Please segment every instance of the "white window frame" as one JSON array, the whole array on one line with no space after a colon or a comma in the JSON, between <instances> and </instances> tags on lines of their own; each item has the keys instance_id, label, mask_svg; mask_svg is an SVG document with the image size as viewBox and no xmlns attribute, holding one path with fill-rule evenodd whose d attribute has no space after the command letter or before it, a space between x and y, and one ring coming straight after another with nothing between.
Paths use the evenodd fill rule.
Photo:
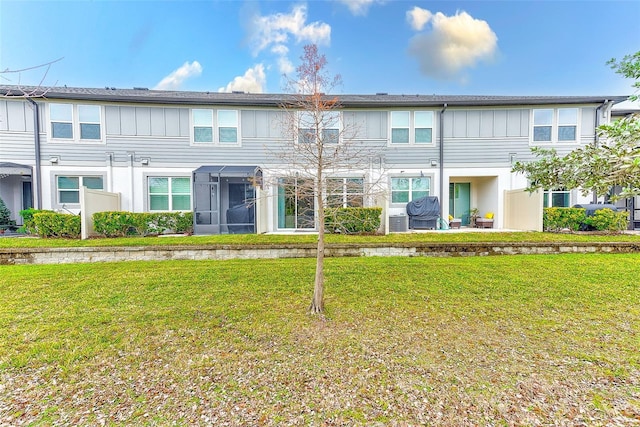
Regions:
<instances>
[{"instance_id":1,"label":"white window frame","mask_svg":"<svg viewBox=\"0 0 640 427\"><path fill-rule=\"evenodd\" d=\"M389 198L391 205L398 206L404 206L408 203L414 200L413 195L414 191L423 191L421 190L414 190L414 184L415 180L427 179L429 183L429 187L426 195L430 197L432 190L433 177L430 175L421 176L417 175L408 175L406 176L391 176L389 183ZM393 195L394 191L393 186L393 181L400 179L405 179L409 180L409 186L408 190L394 190L397 192L403 192L408 191L408 199L405 203L404 201L398 202L393 202Z\"/></svg>"},{"instance_id":2,"label":"white window frame","mask_svg":"<svg viewBox=\"0 0 640 427\"><path fill-rule=\"evenodd\" d=\"M105 130L104 119L104 110L101 105L95 104L78 104L53 102L48 104L48 131L49 139L53 142L69 142L86 144L89 143L104 143ZM71 121L54 119L51 111L53 106L70 106L71 112ZM71 125L71 130L72 134L70 138L62 137L54 137L53 132L53 125L56 123L62 123ZM82 124L99 125L100 138L82 138ZM80 121L80 110L85 107L98 109L98 121Z\"/></svg>"},{"instance_id":3,"label":"white window frame","mask_svg":"<svg viewBox=\"0 0 640 427\"><path fill-rule=\"evenodd\" d=\"M550 108L538 108L532 109L530 118L531 122L530 131L530 145L580 144L580 131L581 111L581 107L552 107ZM549 140L535 140L535 134L536 128L549 127L551 135ZM544 111L551 111L551 123L543 123L535 124L536 112L541 112ZM572 140L565 140L560 138L560 131L562 127L573 127L575 130L575 138ZM568 112L575 111L575 122L565 122L561 117L563 112Z\"/></svg>"},{"instance_id":4,"label":"white window frame","mask_svg":"<svg viewBox=\"0 0 640 427\"><path fill-rule=\"evenodd\" d=\"M76 207L80 205L80 189L85 186L84 183L85 178L100 178L102 181L102 188L94 188L92 189L103 191L105 190L105 177L102 175L88 175L68 174L64 174L60 173L54 175L55 194L55 204L58 206L69 206ZM78 188L68 189L59 189L59 178L78 178ZM78 202L65 202L60 199L61 191L69 193L72 192L78 192Z\"/></svg>"},{"instance_id":5,"label":"white window frame","mask_svg":"<svg viewBox=\"0 0 640 427\"><path fill-rule=\"evenodd\" d=\"M331 197L340 196L342 199L340 207L346 208L351 206L350 202L353 197L361 197L362 205L352 207L365 207L365 179L361 176L354 176L352 177L332 177L326 178L325 189L326 189L325 200L328 207L339 207L337 206L330 206L329 198ZM362 187L357 189L360 191L349 191L353 189L348 185L351 180L358 180L362 182ZM329 185L328 181L341 181L334 187ZM337 188L340 187L339 191L329 191Z\"/></svg>"},{"instance_id":6,"label":"white window frame","mask_svg":"<svg viewBox=\"0 0 640 427\"><path fill-rule=\"evenodd\" d=\"M190 143L194 146L209 146L214 145L222 147L236 147L241 145L240 119L241 115L241 111L236 109L192 108L190 111ZM206 128L211 128L211 141L196 141L196 127ZM225 142L221 136L221 131L226 128L235 128L236 141L232 142ZM196 126L196 111L204 113L208 113L210 119L208 123L201 124ZM235 113L235 117L234 126L229 126L229 123L224 123L224 116L220 114L230 112Z\"/></svg>"},{"instance_id":7,"label":"white window frame","mask_svg":"<svg viewBox=\"0 0 640 427\"><path fill-rule=\"evenodd\" d=\"M152 212L187 212L191 211L193 202L192 190L193 184L189 176L177 176L155 175L145 175L146 184L147 204L147 211ZM150 182L151 179L167 179L167 193L151 193ZM187 179L189 182L189 193L174 193L172 190L174 179ZM173 195L189 195L189 209L174 209L173 202ZM152 209L151 197L157 195L166 195L168 202L168 209Z\"/></svg>"},{"instance_id":8,"label":"white window frame","mask_svg":"<svg viewBox=\"0 0 640 427\"><path fill-rule=\"evenodd\" d=\"M389 112L389 130L388 145L397 147L408 146L435 146L435 112L432 110L394 110ZM431 141L425 142L418 141L416 137L416 132L420 129L431 129ZM394 141L394 129L406 129L407 134L407 141L402 142ZM430 115L430 126L422 126L418 127L419 117L422 115ZM408 123L401 123L395 122L394 118L400 116L400 114L407 115Z\"/></svg>"}]
</instances>

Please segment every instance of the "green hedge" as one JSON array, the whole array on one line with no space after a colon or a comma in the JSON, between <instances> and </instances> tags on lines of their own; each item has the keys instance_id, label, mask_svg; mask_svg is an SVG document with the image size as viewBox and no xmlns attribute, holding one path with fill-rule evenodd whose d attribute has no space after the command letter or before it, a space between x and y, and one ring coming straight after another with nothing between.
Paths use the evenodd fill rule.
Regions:
<instances>
[{"instance_id":1,"label":"green hedge","mask_svg":"<svg viewBox=\"0 0 640 427\"><path fill-rule=\"evenodd\" d=\"M189 212L138 213L119 211L111 211L109 212L100 212L93 214L94 231L106 237L121 237L131 235L137 235L142 236L162 234L166 232L185 233L193 233L193 214Z\"/></svg>"},{"instance_id":2,"label":"green hedge","mask_svg":"<svg viewBox=\"0 0 640 427\"><path fill-rule=\"evenodd\" d=\"M629 216L627 211L614 211L606 208L604 209L600 209L594 212L593 216L587 217L585 223L590 226L600 231L618 232L627 229Z\"/></svg>"},{"instance_id":3,"label":"green hedge","mask_svg":"<svg viewBox=\"0 0 640 427\"><path fill-rule=\"evenodd\" d=\"M29 234L37 234L35 227L34 220L33 216L37 213L43 212L54 213L50 210L41 210L30 208L25 210L21 210L19 213L23 219L23 223L22 230Z\"/></svg>"},{"instance_id":4,"label":"green hedge","mask_svg":"<svg viewBox=\"0 0 640 427\"><path fill-rule=\"evenodd\" d=\"M545 231L559 231L564 229L568 229L572 231L578 231L585 222L586 218L586 209L582 208L566 208L552 207L543 209L543 227Z\"/></svg>"},{"instance_id":5,"label":"green hedge","mask_svg":"<svg viewBox=\"0 0 640 427\"><path fill-rule=\"evenodd\" d=\"M545 231L549 231L556 232L564 229L568 229L572 231L584 230L590 227L595 230L602 231L618 232L626 229L628 224L628 213L625 211L614 211L610 209L600 209L594 212L593 216L587 216L585 208L545 208L543 212L543 226Z\"/></svg>"},{"instance_id":6,"label":"green hedge","mask_svg":"<svg viewBox=\"0 0 640 427\"><path fill-rule=\"evenodd\" d=\"M349 207L345 208L331 208L325 209L325 225L327 232L334 233L352 234L359 233L374 233L380 228L382 208L377 207L369 208L362 208Z\"/></svg>"},{"instance_id":7,"label":"green hedge","mask_svg":"<svg viewBox=\"0 0 640 427\"><path fill-rule=\"evenodd\" d=\"M76 215L58 213L46 211L38 211L33 214L30 221L33 232L41 237L48 238L52 237L65 238L71 238L76 239L80 237L81 231L81 221L80 216Z\"/></svg>"}]
</instances>

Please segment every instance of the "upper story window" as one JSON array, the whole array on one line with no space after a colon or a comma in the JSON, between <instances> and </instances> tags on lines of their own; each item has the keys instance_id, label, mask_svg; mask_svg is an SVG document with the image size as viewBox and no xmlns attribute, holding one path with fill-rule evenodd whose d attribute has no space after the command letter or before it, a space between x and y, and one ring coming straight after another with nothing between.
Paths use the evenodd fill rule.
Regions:
<instances>
[{"instance_id":1,"label":"upper story window","mask_svg":"<svg viewBox=\"0 0 640 427\"><path fill-rule=\"evenodd\" d=\"M192 115L193 137L193 143L202 143L237 144L239 141L238 133L239 111L233 110L192 109Z\"/></svg>"},{"instance_id":2,"label":"upper story window","mask_svg":"<svg viewBox=\"0 0 640 427\"><path fill-rule=\"evenodd\" d=\"M194 109L192 112L194 133L193 134L194 142L199 143L208 142L213 143L213 114L212 110Z\"/></svg>"},{"instance_id":3,"label":"upper story window","mask_svg":"<svg viewBox=\"0 0 640 427\"><path fill-rule=\"evenodd\" d=\"M101 107L97 105L85 105L63 104L51 103L49 106L49 116L52 139L73 140L77 139L81 141L101 141L102 137L102 120Z\"/></svg>"},{"instance_id":4,"label":"upper story window","mask_svg":"<svg viewBox=\"0 0 640 427\"><path fill-rule=\"evenodd\" d=\"M578 108L561 108L557 109L533 109L533 141L541 143L568 142L577 142L578 112Z\"/></svg>"},{"instance_id":5,"label":"upper story window","mask_svg":"<svg viewBox=\"0 0 640 427\"><path fill-rule=\"evenodd\" d=\"M391 144L422 144L427 143L429 144L433 142L433 127L434 115L433 111L391 111Z\"/></svg>"},{"instance_id":6,"label":"upper story window","mask_svg":"<svg viewBox=\"0 0 640 427\"><path fill-rule=\"evenodd\" d=\"M103 176L56 176L57 204L80 204L80 187L86 187L90 189L103 190Z\"/></svg>"},{"instance_id":7,"label":"upper story window","mask_svg":"<svg viewBox=\"0 0 640 427\"><path fill-rule=\"evenodd\" d=\"M339 111L329 111L319 112L317 115L312 112L303 111L298 113L298 143L313 143L317 142L316 136L318 129L321 133L321 143L338 143L340 134L340 118L341 116Z\"/></svg>"},{"instance_id":8,"label":"upper story window","mask_svg":"<svg viewBox=\"0 0 640 427\"><path fill-rule=\"evenodd\" d=\"M238 110L218 110L218 121L219 139L220 143L237 143L238 141L237 137L238 133Z\"/></svg>"}]
</instances>

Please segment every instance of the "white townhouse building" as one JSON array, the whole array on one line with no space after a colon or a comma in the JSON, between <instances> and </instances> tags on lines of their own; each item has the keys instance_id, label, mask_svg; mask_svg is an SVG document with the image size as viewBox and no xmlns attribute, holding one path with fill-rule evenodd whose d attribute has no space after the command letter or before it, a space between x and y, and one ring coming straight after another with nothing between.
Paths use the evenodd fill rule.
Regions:
<instances>
[{"instance_id":1,"label":"white townhouse building","mask_svg":"<svg viewBox=\"0 0 640 427\"><path fill-rule=\"evenodd\" d=\"M268 151L270 146L288 137L279 124L284 95L237 93L165 91L135 89L50 87L43 96L28 98L17 86L0 86L0 195L20 224L19 210L30 207L77 213L80 209L80 187L121 194L121 209L136 212L195 211L195 233L222 233L238 231L229 228L232 209L256 197L257 182L262 201L254 205L250 220L261 225L244 231L277 232L313 230L315 221L296 207L314 204L309 197L279 190L276 177L287 165L279 164ZM376 156L367 167L334 177L364 186L382 178L386 197L361 201L365 204L383 204L385 219L405 213L406 203L424 196L438 196L442 218L452 215L468 225L470 209L476 208L481 215L492 211L496 228L504 228L505 191L527 187L525 177L511 173L512 162L531 160L531 146L553 147L562 154L582 145L597 143L596 127L611 120L611 106L625 98L613 96L458 96L377 94L373 95L340 95L339 123L357 124L357 140L377 147ZM545 193L544 202L547 206L565 206L592 201L572 189ZM344 192L355 191L345 185Z\"/></svg>"}]
</instances>

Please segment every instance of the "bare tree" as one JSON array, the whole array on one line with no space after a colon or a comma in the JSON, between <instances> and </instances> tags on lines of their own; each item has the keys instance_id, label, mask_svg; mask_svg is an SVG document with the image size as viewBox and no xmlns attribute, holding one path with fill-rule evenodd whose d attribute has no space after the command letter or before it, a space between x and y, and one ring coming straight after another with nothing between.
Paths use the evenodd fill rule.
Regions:
<instances>
[{"instance_id":1,"label":"bare tree","mask_svg":"<svg viewBox=\"0 0 640 427\"><path fill-rule=\"evenodd\" d=\"M339 97L328 95L341 81L340 76L330 77L326 69L327 62L325 56L318 53L317 45L306 45L297 70L297 80L288 80L288 91L290 95L282 104L282 130L285 137L284 147L275 154L279 163L287 167L277 184L280 210L279 220L290 219L290 223L281 225L297 228L315 228L318 233L316 267L313 296L309 310L313 314L324 313L324 295L325 219L328 212L336 212L329 208L363 206L372 199L378 188L376 180L381 176L364 178L365 171L370 170L372 162L380 159L379 148L363 143L362 139L357 139L359 126L354 117L343 112Z\"/></svg>"},{"instance_id":2,"label":"bare tree","mask_svg":"<svg viewBox=\"0 0 640 427\"><path fill-rule=\"evenodd\" d=\"M5 97L18 98L36 98L45 96L49 89L50 88L44 86L44 82L52 65L62 60L63 57L34 66L20 69L11 69L7 68L0 71L0 83L6 82L16 86L13 90L7 93L0 94ZM21 84L21 77L22 73L40 69L44 69L40 80L37 85L30 85L26 86ZM17 82L8 77L13 75L17 75Z\"/></svg>"}]
</instances>

